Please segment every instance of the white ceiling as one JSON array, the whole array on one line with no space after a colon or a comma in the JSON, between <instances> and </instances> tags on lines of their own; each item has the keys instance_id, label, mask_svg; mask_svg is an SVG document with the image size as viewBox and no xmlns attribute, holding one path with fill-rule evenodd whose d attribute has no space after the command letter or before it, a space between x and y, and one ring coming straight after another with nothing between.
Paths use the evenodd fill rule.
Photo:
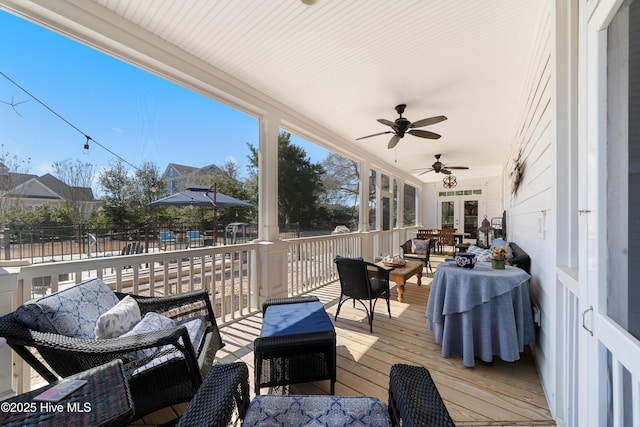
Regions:
<instances>
[{"instance_id":1,"label":"white ceiling","mask_svg":"<svg viewBox=\"0 0 640 427\"><path fill-rule=\"evenodd\" d=\"M432 165L435 154L441 153L444 164L470 166L470 171L455 171L458 179L498 175L502 172L506 149L515 132L515 114L520 105L532 43L544 0L319 0L309 7L298 0L192 0L170 1L146 0L96 0L89 11L99 18L86 19L85 15L67 15L109 38L101 20L120 21L120 17L128 22L114 22L134 37L148 32L207 64L226 75L285 105L337 137L336 144L355 144L355 148L407 171ZM391 135L383 135L358 141L354 138L389 130L375 120L382 117L393 121L397 116L393 106L402 103L408 104L404 116L413 121L437 115L446 115L448 120L422 129L442 134L437 141L406 135L393 151L386 148ZM430 173L419 176L422 181L440 180L444 175ZM46 0L33 0L43 8L50 7ZM69 4L87 4L90 0L69 0ZM0 0L0 4L20 3L15 0ZM48 20L47 14L42 12L38 20Z\"/></svg>"}]
</instances>

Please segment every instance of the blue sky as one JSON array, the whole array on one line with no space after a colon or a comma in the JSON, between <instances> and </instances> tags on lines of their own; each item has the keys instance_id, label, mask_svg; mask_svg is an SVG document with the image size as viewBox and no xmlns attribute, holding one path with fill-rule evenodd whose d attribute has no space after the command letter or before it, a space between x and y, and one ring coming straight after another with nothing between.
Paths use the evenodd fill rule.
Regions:
<instances>
[{"instance_id":1,"label":"blue sky","mask_svg":"<svg viewBox=\"0 0 640 427\"><path fill-rule=\"evenodd\" d=\"M222 165L229 159L238 162L241 173L245 173L249 150L246 143L258 146L258 123L257 119L199 95L0 10L0 71L25 89L85 134L137 167L146 160L156 164L162 172L169 162L201 167L212 163ZM27 101L14 107L0 103L0 142L3 152L24 160L30 159L30 173L41 175L50 171L53 162L69 159L92 163L98 168L105 167L118 159L92 142L88 154L82 154L86 138L0 74L0 101L17 103ZM305 149L313 162L320 162L329 152L294 136L291 141Z\"/></svg>"}]
</instances>

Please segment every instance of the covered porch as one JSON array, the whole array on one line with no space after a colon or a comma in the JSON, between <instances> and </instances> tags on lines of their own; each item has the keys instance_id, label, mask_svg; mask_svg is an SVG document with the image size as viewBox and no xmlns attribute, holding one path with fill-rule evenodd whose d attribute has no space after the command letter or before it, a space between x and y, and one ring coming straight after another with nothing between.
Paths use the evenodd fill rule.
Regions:
<instances>
[{"instance_id":1,"label":"covered porch","mask_svg":"<svg viewBox=\"0 0 640 427\"><path fill-rule=\"evenodd\" d=\"M443 383L463 373L492 372L440 388L457 422L474 424L465 404L475 413L485 406L499 414L497 423L513 418L504 407L518 408L518 413L533 413L518 397L541 384L552 415L535 410L529 421L552 419L565 426L640 425L639 384L638 295L632 260L637 258L637 140L634 126L639 112L626 99L638 90L637 67L637 39L631 30L639 20L638 2L591 0L452 2L331 1L225 2L190 1L178 6L123 0L76 1L0 0L1 8L258 118L259 159L259 240L232 248L196 249L168 254L119 257L103 261L58 263L19 269L19 286L0 296L3 310L29 298L33 279L49 276L54 291L64 276L75 282L91 275L109 276L114 288L159 294L206 286L220 303L216 312L228 343L237 346L238 357L251 361L250 344L259 327L259 302L268 297L317 292L336 280L332 260L336 253L371 258L392 253L418 226L441 227L442 175L422 172L440 152L447 163L472 167L459 177L457 191L483 190L479 214L494 217L507 210L507 236L531 254L531 294L540 311L541 325L532 354L539 377L529 388L513 389L507 397L498 392L509 385L489 382L503 366L462 368L445 373L434 368ZM278 134L283 129L355 161L361 169L358 232L337 237L280 241L278 230ZM379 317L371 343L352 330L363 325L351 322L341 338L361 343L341 349L340 368L349 380L339 384L339 391L371 386L374 394L382 392L389 366L374 354L397 360L398 352L386 353L378 347L391 342L406 357L418 357L426 365L451 362L409 350ZM387 150L387 136L359 141L363 136L388 131L393 106L405 104L411 120L446 114L449 119L430 128L443 136L441 143L406 136L394 150ZM416 327L429 337L419 307L415 312L395 303L393 309L399 319L415 313ZM406 222L402 210L407 187L414 195L414 219ZM17 364L15 376L3 380L23 386L28 375ZM493 407L474 396L487 396L488 389L503 406ZM0 374L10 365L5 347L0 354ZM470 392L453 387L478 383L484 386ZM385 207L396 223L384 222L380 213ZM511 383L522 380L520 372L509 372ZM390 177L393 185L383 189L382 176ZM377 207L375 220L369 216L369 206ZM213 154L216 141L203 143ZM229 268L216 262L230 259Z\"/></svg>"}]
</instances>

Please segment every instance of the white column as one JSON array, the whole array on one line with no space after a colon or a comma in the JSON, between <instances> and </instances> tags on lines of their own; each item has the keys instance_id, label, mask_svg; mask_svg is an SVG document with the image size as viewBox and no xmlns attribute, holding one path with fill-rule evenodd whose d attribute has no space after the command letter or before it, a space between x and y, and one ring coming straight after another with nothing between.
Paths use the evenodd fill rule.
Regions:
<instances>
[{"instance_id":1,"label":"white column","mask_svg":"<svg viewBox=\"0 0 640 427\"><path fill-rule=\"evenodd\" d=\"M259 240L272 242L279 240L278 216L278 147L279 121L264 116L259 122L260 136L258 153L259 181Z\"/></svg>"},{"instance_id":2,"label":"white column","mask_svg":"<svg viewBox=\"0 0 640 427\"><path fill-rule=\"evenodd\" d=\"M288 244L280 240L278 222L278 151L279 119L264 116L260 121L260 137L258 154L259 176L259 247L257 255L257 292L260 304L267 298L288 296Z\"/></svg>"},{"instance_id":3,"label":"white column","mask_svg":"<svg viewBox=\"0 0 640 427\"><path fill-rule=\"evenodd\" d=\"M404 184L405 186L404 180L398 178L394 178L397 184L397 204L396 208L397 216L397 223L396 227L399 229L403 229L405 225L404 222Z\"/></svg>"},{"instance_id":4,"label":"white column","mask_svg":"<svg viewBox=\"0 0 640 427\"><path fill-rule=\"evenodd\" d=\"M369 230L369 191L369 175L370 167L368 163L364 161L360 163L360 195L359 218L359 232L368 232Z\"/></svg>"}]
</instances>

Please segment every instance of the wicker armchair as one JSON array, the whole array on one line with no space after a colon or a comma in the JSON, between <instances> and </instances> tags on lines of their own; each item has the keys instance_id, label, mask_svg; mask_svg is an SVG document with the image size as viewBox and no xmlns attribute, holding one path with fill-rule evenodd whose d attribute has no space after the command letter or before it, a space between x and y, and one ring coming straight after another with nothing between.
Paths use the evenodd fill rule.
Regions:
<instances>
[{"instance_id":1,"label":"wicker armchair","mask_svg":"<svg viewBox=\"0 0 640 427\"><path fill-rule=\"evenodd\" d=\"M430 261L430 255L433 249L435 248L437 241L436 239L408 239L404 244L400 246L403 252L404 257L407 258L421 261L428 270L433 274L433 270ZM423 243L424 249L421 253L415 253L414 250L414 240L418 243Z\"/></svg>"},{"instance_id":2,"label":"wicker armchair","mask_svg":"<svg viewBox=\"0 0 640 427\"><path fill-rule=\"evenodd\" d=\"M335 316L337 320L340 309L345 301L352 299L355 307L355 301L360 302L365 309L369 323L371 333L375 306L378 298L383 296L386 300L389 316L391 318L389 295L389 271L374 264L359 259L343 258L336 258L335 261L338 271L341 287L341 294ZM368 301L368 308L363 301Z\"/></svg>"},{"instance_id":3,"label":"wicker armchair","mask_svg":"<svg viewBox=\"0 0 640 427\"><path fill-rule=\"evenodd\" d=\"M42 332L28 327L16 319L16 312L0 317L0 335L6 338L8 345L46 380L50 382L96 367L116 359L123 360L127 374L135 407L135 419L139 418L156 410L174 404L190 401L201 384L203 377L211 367L215 354L223 345L207 291L203 290L180 295L155 298L131 295L137 302L142 316L149 312L155 312L172 319L178 324L173 327L152 332L106 339L77 338L50 332ZM199 329L202 334L196 342L200 343L194 348L188 327L181 323L188 319L200 318L206 327ZM116 293L117 298L121 300L128 294Z\"/></svg>"}]
</instances>

